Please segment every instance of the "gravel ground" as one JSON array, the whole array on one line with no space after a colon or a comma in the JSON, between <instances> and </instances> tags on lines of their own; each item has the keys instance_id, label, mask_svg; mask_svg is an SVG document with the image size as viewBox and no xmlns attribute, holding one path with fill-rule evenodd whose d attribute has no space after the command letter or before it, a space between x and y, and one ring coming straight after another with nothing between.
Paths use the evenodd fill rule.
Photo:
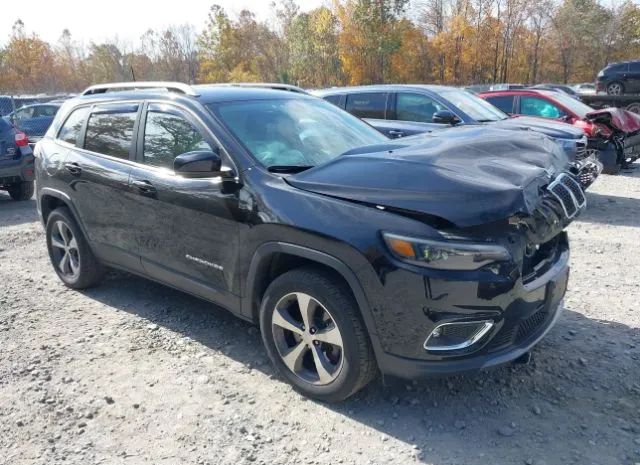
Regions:
<instances>
[{"instance_id":1,"label":"gravel ground","mask_svg":"<svg viewBox=\"0 0 640 465\"><path fill-rule=\"evenodd\" d=\"M34 201L16 203L0 193L0 463L13 464L303 464L515 464L640 464L640 334L639 289L640 173L639 169L613 177L603 175L588 194L589 210L569 228L572 241L572 276L564 313L557 325L534 351L530 365L513 365L477 374L413 383L381 378L342 405L324 405L304 399L276 377L265 356L258 330L205 302L128 274L113 273L101 287L84 292L68 290L58 281L48 261L42 227L38 224Z\"/></svg>"}]
</instances>

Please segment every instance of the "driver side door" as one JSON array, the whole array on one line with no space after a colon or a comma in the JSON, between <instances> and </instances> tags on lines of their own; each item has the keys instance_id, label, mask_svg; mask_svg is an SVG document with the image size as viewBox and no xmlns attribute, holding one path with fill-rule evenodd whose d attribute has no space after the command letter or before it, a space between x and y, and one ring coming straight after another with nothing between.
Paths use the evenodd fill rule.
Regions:
<instances>
[{"instance_id":1,"label":"driver side door","mask_svg":"<svg viewBox=\"0 0 640 465\"><path fill-rule=\"evenodd\" d=\"M213 136L195 114L183 107L167 103L149 103L144 110L138 135L135 165L131 171L129 187L136 202L135 211L139 213L136 223L137 241L144 270L150 277L204 298L214 301L231 310L235 309L239 301L237 296L239 284L234 280L238 252L238 224L236 220L239 203L240 186L236 183L232 189L225 189L225 181L220 177L188 178L175 174L172 163L178 155L195 151L222 151Z\"/></svg>"}]
</instances>

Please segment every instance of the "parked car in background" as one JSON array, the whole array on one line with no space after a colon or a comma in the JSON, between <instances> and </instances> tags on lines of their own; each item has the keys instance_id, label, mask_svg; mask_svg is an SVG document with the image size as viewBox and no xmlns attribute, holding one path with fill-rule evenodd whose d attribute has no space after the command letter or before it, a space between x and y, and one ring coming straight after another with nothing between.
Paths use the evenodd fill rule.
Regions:
<instances>
[{"instance_id":1,"label":"parked car in background","mask_svg":"<svg viewBox=\"0 0 640 465\"><path fill-rule=\"evenodd\" d=\"M27 134L18 130L5 119L0 118L0 190L6 190L13 200L28 200L33 196L34 190L34 159L32 150L29 145Z\"/></svg>"},{"instance_id":2,"label":"parked car in background","mask_svg":"<svg viewBox=\"0 0 640 465\"><path fill-rule=\"evenodd\" d=\"M552 140L530 131L515 132L476 126L431 134L420 139L390 140L357 118L320 99L297 92L230 86L191 86L179 84L141 83L97 85L63 106L36 150L38 212L46 226L46 242L53 269L68 287L81 289L99 283L106 265L128 270L212 301L259 325L267 354L281 375L303 394L326 401L340 401L362 388L379 373L414 378L482 369L524 357L558 319L569 276L569 246L564 228L585 209L585 196L579 184L565 170L567 157Z\"/></svg>"},{"instance_id":3,"label":"parked car in background","mask_svg":"<svg viewBox=\"0 0 640 465\"><path fill-rule=\"evenodd\" d=\"M556 84L549 83L547 84L538 84L529 88L534 89L556 91L563 92L568 95L579 100L580 100L580 96L570 85ZM497 90L496 88L492 90Z\"/></svg>"},{"instance_id":4,"label":"parked car in background","mask_svg":"<svg viewBox=\"0 0 640 465\"><path fill-rule=\"evenodd\" d=\"M564 123L550 121L539 118L511 118L499 109L473 94L462 89L444 86L424 85L379 85L328 89L315 91L314 94L363 119L387 136L394 138L410 136L457 126L474 125L489 125L493 127L518 131L531 130L553 138L565 150L575 173L579 175L584 187L588 186L596 179L602 168L596 158L587 152L587 139L582 131Z\"/></svg>"},{"instance_id":5,"label":"parked car in background","mask_svg":"<svg viewBox=\"0 0 640 465\"><path fill-rule=\"evenodd\" d=\"M576 93L582 97L582 96L587 95L592 95L596 94L596 85L592 83L579 83L581 84L577 84L573 85L573 88Z\"/></svg>"},{"instance_id":6,"label":"parked car in background","mask_svg":"<svg viewBox=\"0 0 640 465\"><path fill-rule=\"evenodd\" d=\"M571 124L583 130L589 141L589 149L597 150L599 159L603 164L605 173L614 174L640 157L640 116L634 113L616 108L607 108L599 110L595 110L587 105L562 93L544 90L527 89L486 93L478 94L482 98L511 114L537 117L550 119Z\"/></svg>"},{"instance_id":7,"label":"parked car in background","mask_svg":"<svg viewBox=\"0 0 640 465\"><path fill-rule=\"evenodd\" d=\"M62 103L60 102L51 102L47 103L27 105L9 114L5 117L17 128L27 134L31 143L34 144L43 137L53 120Z\"/></svg>"},{"instance_id":8,"label":"parked car in background","mask_svg":"<svg viewBox=\"0 0 640 465\"><path fill-rule=\"evenodd\" d=\"M636 93L640 92L640 61L623 61L625 62L610 63L597 74L596 82L597 92L605 92L610 95L619 95Z\"/></svg>"}]
</instances>

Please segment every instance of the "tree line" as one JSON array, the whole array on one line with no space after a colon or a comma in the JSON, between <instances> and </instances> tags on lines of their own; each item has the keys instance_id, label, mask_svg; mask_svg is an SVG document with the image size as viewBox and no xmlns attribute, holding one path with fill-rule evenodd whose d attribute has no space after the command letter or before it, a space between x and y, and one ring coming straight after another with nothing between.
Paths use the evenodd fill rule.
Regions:
<instances>
[{"instance_id":1,"label":"tree line","mask_svg":"<svg viewBox=\"0 0 640 465\"><path fill-rule=\"evenodd\" d=\"M606 6L594 0L334 0L332 4L303 12L295 0L279 0L272 4L272 17L261 20L251 11L244 10L234 17L218 4L211 6L205 28L199 32L193 25L175 25L162 30L149 30L134 44L116 39L85 45L75 40L70 30L63 30L57 43L49 43L34 33L20 20L15 23L5 45L0 48L0 93L76 92L91 84L115 81L146 80L174 80L192 83L265 81L290 83L305 87L315 87L383 83L439 83L457 85L503 82L539 83L593 81L597 72L609 62L640 58L640 7L629 0Z\"/></svg>"}]
</instances>

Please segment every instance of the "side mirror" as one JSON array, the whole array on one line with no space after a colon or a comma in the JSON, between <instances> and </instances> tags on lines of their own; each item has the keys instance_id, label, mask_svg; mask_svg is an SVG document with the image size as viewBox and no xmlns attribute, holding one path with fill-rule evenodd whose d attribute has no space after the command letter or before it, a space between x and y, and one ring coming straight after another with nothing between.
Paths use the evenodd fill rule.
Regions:
<instances>
[{"instance_id":1,"label":"side mirror","mask_svg":"<svg viewBox=\"0 0 640 465\"><path fill-rule=\"evenodd\" d=\"M461 122L460 118L459 118L449 110L441 110L434 113L432 119L433 123L440 124L446 124L455 125Z\"/></svg>"},{"instance_id":2,"label":"side mirror","mask_svg":"<svg viewBox=\"0 0 640 465\"><path fill-rule=\"evenodd\" d=\"M173 166L176 173L188 178L201 178L221 176L223 174L222 169L222 161L219 151L202 150L189 152L177 156L174 160Z\"/></svg>"}]
</instances>

